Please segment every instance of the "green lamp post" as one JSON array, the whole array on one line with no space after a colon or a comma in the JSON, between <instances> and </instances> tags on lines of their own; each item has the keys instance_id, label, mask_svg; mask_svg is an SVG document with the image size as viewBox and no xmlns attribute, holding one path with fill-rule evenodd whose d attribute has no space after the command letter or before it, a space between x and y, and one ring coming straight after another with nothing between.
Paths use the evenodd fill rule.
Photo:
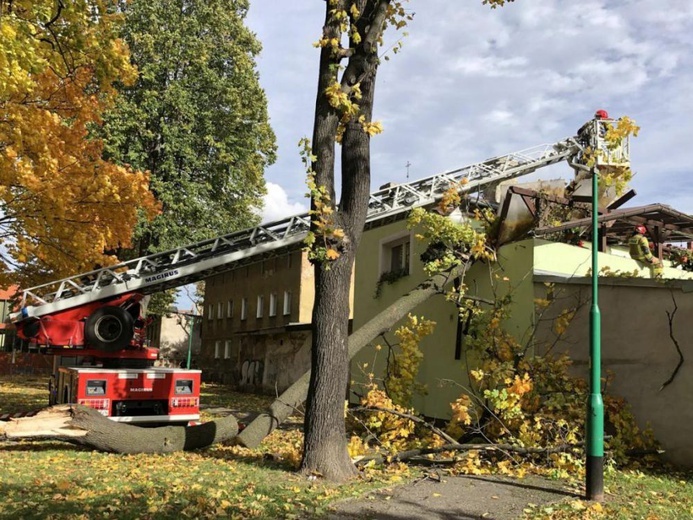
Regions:
<instances>
[{"instance_id":1,"label":"green lamp post","mask_svg":"<svg viewBox=\"0 0 693 520\"><path fill-rule=\"evenodd\" d=\"M587 500L603 501L604 412L604 408L601 392L601 320L598 302L598 243L599 239L598 224L598 170L596 166L592 169L592 303L590 313L590 393L587 412L586 453L586 496Z\"/></svg>"}]
</instances>

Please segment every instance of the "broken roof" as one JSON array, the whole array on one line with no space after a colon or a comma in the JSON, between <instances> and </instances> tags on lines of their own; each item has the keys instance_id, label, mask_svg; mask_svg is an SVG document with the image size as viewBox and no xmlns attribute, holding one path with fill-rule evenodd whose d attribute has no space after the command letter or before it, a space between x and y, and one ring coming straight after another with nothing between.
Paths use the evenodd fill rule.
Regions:
<instances>
[{"instance_id":1,"label":"broken roof","mask_svg":"<svg viewBox=\"0 0 693 520\"><path fill-rule=\"evenodd\" d=\"M607 238L616 239L622 241L632 234L635 225L644 225L654 240L659 243L678 242L686 242L693 241L693 216L678 211L667 205L658 203L641 206L609 210L597 217ZM559 225L542 227L534 230L535 236L541 236L560 231L577 228L584 228L583 232L591 233L591 217L569 221Z\"/></svg>"},{"instance_id":2,"label":"broken roof","mask_svg":"<svg viewBox=\"0 0 693 520\"><path fill-rule=\"evenodd\" d=\"M500 226L497 240L499 245L530 235L561 241L571 241L581 238L591 240L592 230L591 203L582 196L572 194L566 197L555 194L548 190L537 191L519 186L512 186L507 189L506 195L499 209ZM693 242L693 216L676 210L667 205L659 203L625 208L620 207L635 196L634 190L630 190L600 210L598 221L600 229L600 238L606 243L624 243L632 235L635 225L643 225L647 228L649 237L657 244Z\"/></svg>"}]
</instances>

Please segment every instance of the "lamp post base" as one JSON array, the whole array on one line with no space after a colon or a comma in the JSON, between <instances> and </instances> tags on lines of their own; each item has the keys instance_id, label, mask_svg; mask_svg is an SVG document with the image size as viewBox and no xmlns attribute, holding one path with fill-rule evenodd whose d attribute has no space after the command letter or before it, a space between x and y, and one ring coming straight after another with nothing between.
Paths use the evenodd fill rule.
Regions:
<instances>
[{"instance_id":1,"label":"lamp post base","mask_svg":"<svg viewBox=\"0 0 693 520\"><path fill-rule=\"evenodd\" d=\"M593 501L602 502L604 498L603 467L603 456L589 456L588 454L586 461L586 498Z\"/></svg>"}]
</instances>

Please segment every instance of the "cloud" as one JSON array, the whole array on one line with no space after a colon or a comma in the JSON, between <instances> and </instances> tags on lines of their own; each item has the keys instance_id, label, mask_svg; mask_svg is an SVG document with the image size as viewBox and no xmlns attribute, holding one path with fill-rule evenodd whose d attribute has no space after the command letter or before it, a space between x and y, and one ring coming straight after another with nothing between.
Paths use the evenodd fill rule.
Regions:
<instances>
[{"instance_id":1,"label":"cloud","mask_svg":"<svg viewBox=\"0 0 693 520\"><path fill-rule=\"evenodd\" d=\"M308 209L307 203L290 202L286 192L279 184L268 182L266 186L267 188L267 193L264 198L264 205L262 213L262 221L266 223L276 221L296 214L305 213Z\"/></svg>"},{"instance_id":2,"label":"cloud","mask_svg":"<svg viewBox=\"0 0 693 520\"><path fill-rule=\"evenodd\" d=\"M372 140L372 189L386 182L402 182L415 179L574 135L577 129L600 107L617 117L628 114L643 128L631 146L638 196L632 203L667 202L662 179L682 180L681 173L690 163L688 148L693 129L693 98L688 94L693 80L693 3L688 0L668 0L664 10L661 0L584 0L578 3L561 0L522 1L492 11L479 0L464 3L441 0L411 0L406 7L416 13L401 51L379 67L373 119L382 120L385 132ZM282 2L254 0L248 21L265 46L260 67L261 81L268 94L273 127L279 138L279 161L266 172L269 181L283 186L290 201L302 198L304 174L296 148L297 140L312 133L318 54L310 44L321 29L325 5L309 0ZM676 203L693 206L677 195ZM391 33L389 43L401 36ZM565 176L573 172L564 166Z\"/></svg>"}]
</instances>

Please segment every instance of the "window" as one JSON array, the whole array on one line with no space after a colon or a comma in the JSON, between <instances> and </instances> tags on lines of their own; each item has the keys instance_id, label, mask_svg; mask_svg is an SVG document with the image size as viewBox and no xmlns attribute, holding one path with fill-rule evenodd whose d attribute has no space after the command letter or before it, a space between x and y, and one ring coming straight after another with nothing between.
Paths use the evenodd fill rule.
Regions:
<instances>
[{"instance_id":1,"label":"window","mask_svg":"<svg viewBox=\"0 0 693 520\"><path fill-rule=\"evenodd\" d=\"M286 266L289 270L292 266L292 255L290 252L287 256L287 261Z\"/></svg>"},{"instance_id":2,"label":"window","mask_svg":"<svg viewBox=\"0 0 693 520\"><path fill-rule=\"evenodd\" d=\"M257 298L257 304L256 317L258 318L262 318L263 316L264 304L264 296L260 294Z\"/></svg>"},{"instance_id":3,"label":"window","mask_svg":"<svg viewBox=\"0 0 693 520\"><path fill-rule=\"evenodd\" d=\"M269 305L269 316L272 317L276 316L277 310L277 295L276 293L272 293L270 294Z\"/></svg>"},{"instance_id":4,"label":"window","mask_svg":"<svg viewBox=\"0 0 693 520\"><path fill-rule=\"evenodd\" d=\"M284 291L283 313L285 315L289 315L291 312L291 297L292 295L290 291Z\"/></svg>"},{"instance_id":5,"label":"window","mask_svg":"<svg viewBox=\"0 0 693 520\"><path fill-rule=\"evenodd\" d=\"M224 350L224 359L229 359L231 356L231 340L227 340L225 341Z\"/></svg>"},{"instance_id":6,"label":"window","mask_svg":"<svg viewBox=\"0 0 693 520\"><path fill-rule=\"evenodd\" d=\"M223 302L218 302L217 307L217 319L221 319L223 316Z\"/></svg>"},{"instance_id":7,"label":"window","mask_svg":"<svg viewBox=\"0 0 693 520\"><path fill-rule=\"evenodd\" d=\"M406 235L382 244L381 255L381 273L390 273L404 275L409 274L411 254L411 242L410 235L407 233Z\"/></svg>"},{"instance_id":8,"label":"window","mask_svg":"<svg viewBox=\"0 0 693 520\"><path fill-rule=\"evenodd\" d=\"M213 312L214 308L213 304L209 304L207 310L207 319L209 320L213 319Z\"/></svg>"},{"instance_id":9,"label":"window","mask_svg":"<svg viewBox=\"0 0 693 520\"><path fill-rule=\"evenodd\" d=\"M247 298L242 298L241 303L241 320L246 320L247 318L247 312L248 302Z\"/></svg>"},{"instance_id":10,"label":"window","mask_svg":"<svg viewBox=\"0 0 693 520\"><path fill-rule=\"evenodd\" d=\"M219 359L220 357L221 345L221 341L217 340L216 342L215 340L214 357L215 359Z\"/></svg>"},{"instance_id":11,"label":"window","mask_svg":"<svg viewBox=\"0 0 693 520\"><path fill-rule=\"evenodd\" d=\"M226 317L228 318L232 318L233 316L233 299L232 301L231 299L227 301L227 313Z\"/></svg>"}]
</instances>

